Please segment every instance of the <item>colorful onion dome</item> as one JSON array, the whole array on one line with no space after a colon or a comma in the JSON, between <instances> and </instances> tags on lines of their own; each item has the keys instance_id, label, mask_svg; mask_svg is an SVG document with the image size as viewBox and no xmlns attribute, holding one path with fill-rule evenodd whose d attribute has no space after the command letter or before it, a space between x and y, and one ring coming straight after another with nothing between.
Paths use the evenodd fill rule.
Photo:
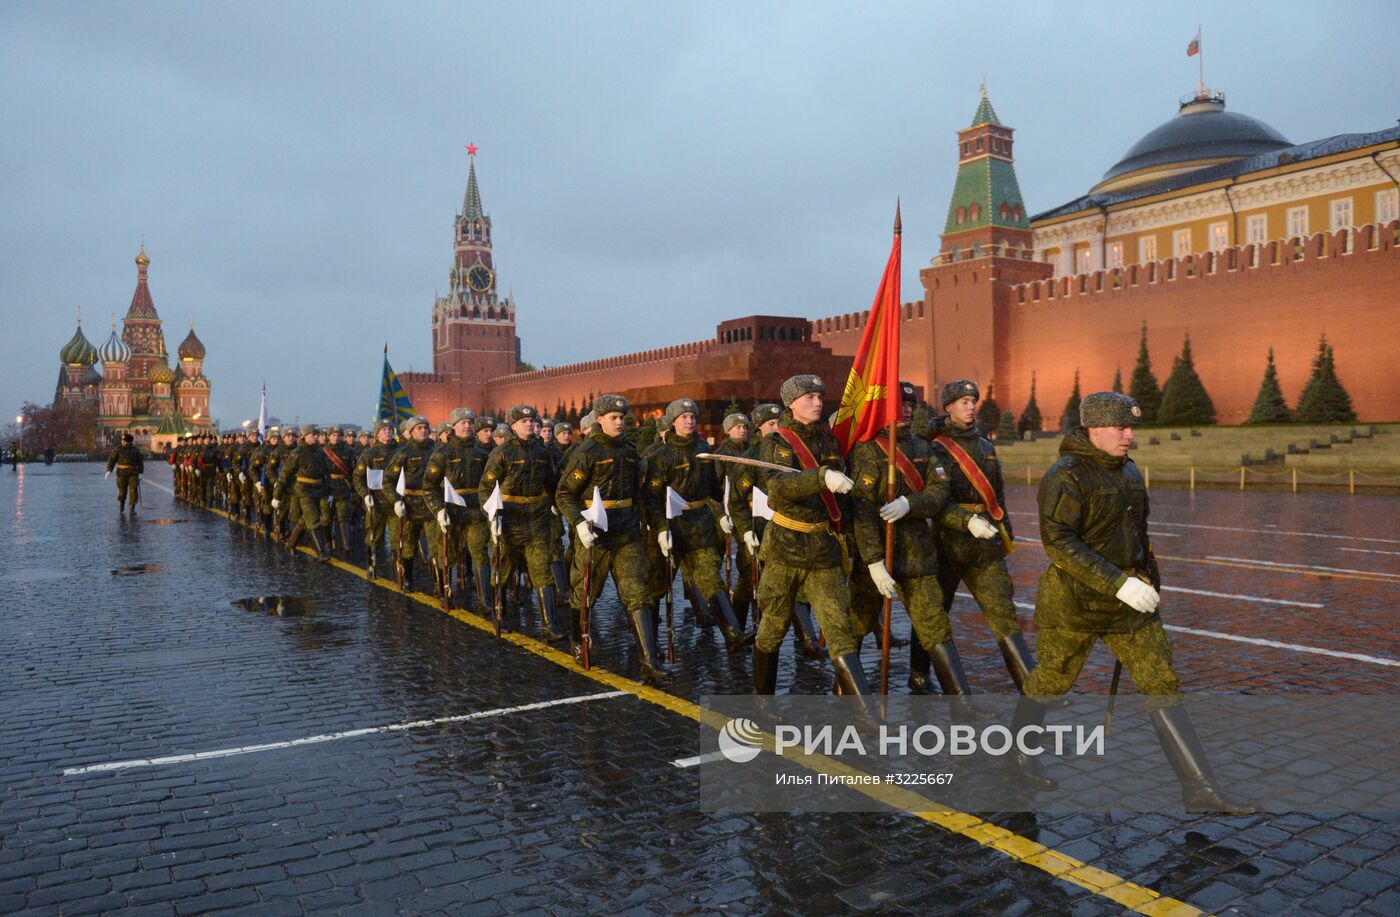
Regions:
<instances>
[{"instance_id":1,"label":"colorful onion dome","mask_svg":"<svg viewBox=\"0 0 1400 917\"><path fill-rule=\"evenodd\" d=\"M60 351L60 360L64 363L70 365L91 365L97 361L98 357L97 350L84 335L79 322L74 334L70 340Z\"/></svg>"},{"instance_id":2,"label":"colorful onion dome","mask_svg":"<svg viewBox=\"0 0 1400 917\"><path fill-rule=\"evenodd\" d=\"M178 356L182 359L203 359L206 354L206 349L191 326L189 333L178 347Z\"/></svg>"},{"instance_id":3,"label":"colorful onion dome","mask_svg":"<svg viewBox=\"0 0 1400 917\"><path fill-rule=\"evenodd\" d=\"M162 384L169 384L173 382L175 378L175 373L169 366L162 362L154 364L149 371L147 376L150 382Z\"/></svg>"},{"instance_id":4,"label":"colorful onion dome","mask_svg":"<svg viewBox=\"0 0 1400 917\"><path fill-rule=\"evenodd\" d=\"M124 364L130 361L131 350L121 338L114 327L109 339L98 349L98 356L103 364L116 363Z\"/></svg>"}]
</instances>

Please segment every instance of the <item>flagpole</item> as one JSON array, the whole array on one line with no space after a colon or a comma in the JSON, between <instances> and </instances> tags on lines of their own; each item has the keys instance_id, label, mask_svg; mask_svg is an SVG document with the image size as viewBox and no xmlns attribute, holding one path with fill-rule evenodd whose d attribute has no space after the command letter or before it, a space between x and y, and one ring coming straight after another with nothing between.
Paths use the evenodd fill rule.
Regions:
<instances>
[{"instance_id":1,"label":"flagpole","mask_svg":"<svg viewBox=\"0 0 1400 917\"><path fill-rule=\"evenodd\" d=\"M881 697L887 696L889 692L889 678L891 639L892 597L884 597L882 614L881 665ZM887 470L886 503L894 502L896 494L895 461L897 446L897 435L898 419L892 419L889 428L889 447L887 451ZM885 528L885 568L892 577L894 566L894 522L887 522ZM895 278L896 292L893 320L897 323L903 318L899 311L900 272L897 268ZM902 234L900 205L898 198L893 232L897 240ZM904 410L900 398L900 411ZM893 357L897 362L898 352Z\"/></svg>"},{"instance_id":2,"label":"flagpole","mask_svg":"<svg viewBox=\"0 0 1400 917\"><path fill-rule=\"evenodd\" d=\"M1198 44L1198 49L1200 85L1200 89L1204 92L1205 86L1203 64L1204 59L1203 46L1203 32L1201 24L1198 22L1198 34L1197 38Z\"/></svg>"}]
</instances>

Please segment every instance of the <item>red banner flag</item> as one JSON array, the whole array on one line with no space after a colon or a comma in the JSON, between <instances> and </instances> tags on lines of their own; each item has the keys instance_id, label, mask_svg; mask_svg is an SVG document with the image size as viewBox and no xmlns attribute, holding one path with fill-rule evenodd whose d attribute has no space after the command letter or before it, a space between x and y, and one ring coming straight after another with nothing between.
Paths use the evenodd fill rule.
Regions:
<instances>
[{"instance_id":1,"label":"red banner flag","mask_svg":"<svg viewBox=\"0 0 1400 917\"><path fill-rule=\"evenodd\" d=\"M835 420L833 431L844 454L848 454L856 443L871 439L902 417L898 364L900 346L899 337L901 272L901 230L899 209L897 205L893 244L874 302L863 331Z\"/></svg>"},{"instance_id":2,"label":"red banner flag","mask_svg":"<svg viewBox=\"0 0 1400 917\"><path fill-rule=\"evenodd\" d=\"M1187 57L1194 56L1200 52L1200 46L1201 38L1199 30L1198 32L1188 45L1187 53Z\"/></svg>"}]
</instances>

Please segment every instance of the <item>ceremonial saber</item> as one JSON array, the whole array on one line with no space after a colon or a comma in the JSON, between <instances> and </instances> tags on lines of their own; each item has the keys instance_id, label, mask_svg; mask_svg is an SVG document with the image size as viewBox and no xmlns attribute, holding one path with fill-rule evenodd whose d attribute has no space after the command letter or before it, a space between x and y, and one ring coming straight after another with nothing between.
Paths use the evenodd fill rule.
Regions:
<instances>
[{"instance_id":1,"label":"ceremonial saber","mask_svg":"<svg viewBox=\"0 0 1400 917\"><path fill-rule=\"evenodd\" d=\"M582 606L580 614L580 660L583 668L587 670L591 668L591 635L592 573L592 546L585 546L585 568L583 572L583 593Z\"/></svg>"},{"instance_id":2,"label":"ceremonial saber","mask_svg":"<svg viewBox=\"0 0 1400 917\"><path fill-rule=\"evenodd\" d=\"M747 457L714 453L703 452L697 454L696 458L746 465L784 473L800 473L801 469L794 468Z\"/></svg>"}]
</instances>

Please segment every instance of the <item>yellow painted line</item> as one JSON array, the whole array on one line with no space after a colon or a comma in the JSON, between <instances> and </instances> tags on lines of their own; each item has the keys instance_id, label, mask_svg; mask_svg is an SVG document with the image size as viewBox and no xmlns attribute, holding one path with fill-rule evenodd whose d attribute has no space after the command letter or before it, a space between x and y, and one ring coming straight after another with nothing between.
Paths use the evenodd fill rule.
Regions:
<instances>
[{"instance_id":1,"label":"yellow painted line","mask_svg":"<svg viewBox=\"0 0 1400 917\"><path fill-rule=\"evenodd\" d=\"M1059 852L970 814L951 809L895 785L855 783L847 787L875 800L1003 854L1009 858L1118 903L1130 911L1156 917L1197 917L1206 913L1185 902L1175 899ZM728 722L729 717L669 693L599 668L584 669L571 655L537 639L515 632L503 632L500 638L572 672L719 730ZM362 568L334 557L327 563L375 585L441 612L441 600L430 594L399 589L396 582L379 578L370 581ZM865 773L822 755L800 755L789 752L785 757L818 772L862 777ZM494 636L494 622L459 608L444 612L463 623ZM199 507L242 525L242 521L217 508ZM298 550L314 559L317 555L309 546L299 546ZM765 736L765 747L772 751L772 736ZM169 488L153 485L171 494Z\"/></svg>"}]
</instances>

